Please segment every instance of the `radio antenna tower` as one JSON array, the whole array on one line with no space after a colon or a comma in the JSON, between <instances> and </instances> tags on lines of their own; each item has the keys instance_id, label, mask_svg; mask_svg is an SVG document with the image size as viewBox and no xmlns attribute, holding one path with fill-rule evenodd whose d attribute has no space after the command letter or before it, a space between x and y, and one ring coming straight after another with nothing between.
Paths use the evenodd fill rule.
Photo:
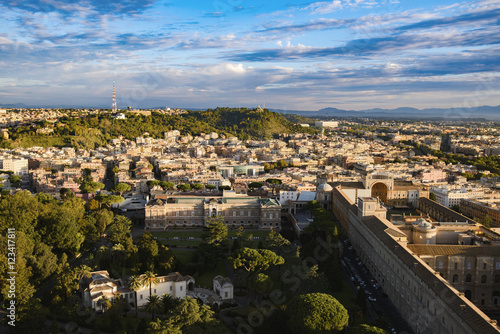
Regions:
<instances>
[{"instance_id":1,"label":"radio antenna tower","mask_svg":"<svg viewBox=\"0 0 500 334\"><path fill-rule=\"evenodd\" d=\"M113 78L113 90L112 107L112 112L116 112L117 110L116 98L115 89L115 82Z\"/></svg>"}]
</instances>

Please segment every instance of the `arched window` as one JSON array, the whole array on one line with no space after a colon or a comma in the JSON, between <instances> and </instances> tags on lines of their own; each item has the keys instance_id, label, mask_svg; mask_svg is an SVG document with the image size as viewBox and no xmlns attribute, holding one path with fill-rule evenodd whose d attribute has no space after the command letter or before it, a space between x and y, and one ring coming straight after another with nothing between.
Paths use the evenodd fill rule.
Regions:
<instances>
[{"instance_id":1,"label":"arched window","mask_svg":"<svg viewBox=\"0 0 500 334\"><path fill-rule=\"evenodd\" d=\"M471 282L471 274L467 274L466 277L465 281L467 282Z\"/></svg>"},{"instance_id":2,"label":"arched window","mask_svg":"<svg viewBox=\"0 0 500 334\"><path fill-rule=\"evenodd\" d=\"M487 276L486 275L482 275L481 278L481 283L486 283L487 281Z\"/></svg>"},{"instance_id":3,"label":"arched window","mask_svg":"<svg viewBox=\"0 0 500 334\"><path fill-rule=\"evenodd\" d=\"M472 296L471 290L465 290L465 291L464 293L466 298L470 300L471 300L471 296Z\"/></svg>"},{"instance_id":4,"label":"arched window","mask_svg":"<svg viewBox=\"0 0 500 334\"><path fill-rule=\"evenodd\" d=\"M458 275L456 274L454 275L453 276L452 281L453 283L457 283L458 281Z\"/></svg>"}]
</instances>

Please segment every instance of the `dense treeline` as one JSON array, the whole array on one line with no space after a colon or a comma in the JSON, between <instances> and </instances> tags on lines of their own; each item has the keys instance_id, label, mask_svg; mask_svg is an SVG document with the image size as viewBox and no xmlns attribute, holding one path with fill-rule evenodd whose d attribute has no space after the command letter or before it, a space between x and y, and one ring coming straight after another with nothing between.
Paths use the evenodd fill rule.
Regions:
<instances>
[{"instance_id":1,"label":"dense treeline","mask_svg":"<svg viewBox=\"0 0 500 334\"><path fill-rule=\"evenodd\" d=\"M37 122L36 124L21 126L10 132L11 139L2 139L0 143L1 147L62 146L69 146L77 148L90 149L106 145L108 140L122 136L129 140L147 133L154 138L162 138L164 132L176 129L180 131L182 135L197 135L204 133L216 132L228 136L236 136L242 140L251 139L269 139L280 133L317 133L316 129L304 128L285 119L282 115L266 110L259 110L223 108L217 108L204 111L192 111L179 115L169 115L153 112L149 116L128 112L126 119L113 119L111 114L90 115L81 117L62 117L53 127L54 131L48 134L36 134L36 130L49 124Z\"/></svg>"}]
</instances>

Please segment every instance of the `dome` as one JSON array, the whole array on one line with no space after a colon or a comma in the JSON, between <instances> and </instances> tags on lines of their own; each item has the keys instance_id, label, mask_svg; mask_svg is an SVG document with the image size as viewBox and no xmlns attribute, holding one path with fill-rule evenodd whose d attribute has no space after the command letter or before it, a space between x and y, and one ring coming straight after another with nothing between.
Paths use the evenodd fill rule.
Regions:
<instances>
[{"instance_id":1,"label":"dome","mask_svg":"<svg viewBox=\"0 0 500 334\"><path fill-rule=\"evenodd\" d=\"M421 218L416 221L416 222L419 228L424 229L431 229L433 228L432 224L425 220L426 219Z\"/></svg>"},{"instance_id":2,"label":"dome","mask_svg":"<svg viewBox=\"0 0 500 334\"><path fill-rule=\"evenodd\" d=\"M323 183L317 186L317 191L332 191L333 189L334 188L327 183Z\"/></svg>"}]
</instances>

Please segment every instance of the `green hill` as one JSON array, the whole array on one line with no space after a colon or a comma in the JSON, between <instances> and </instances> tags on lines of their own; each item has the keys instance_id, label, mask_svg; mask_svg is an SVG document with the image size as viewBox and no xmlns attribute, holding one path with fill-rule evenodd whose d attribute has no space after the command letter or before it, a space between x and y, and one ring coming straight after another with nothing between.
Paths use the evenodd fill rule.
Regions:
<instances>
[{"instance_id":1,"label":"green hill","mask_svg":"<svg viewBox=\"0 0 500 334\"><path fill-rule=\"evenodd\" d=\"M242 140L251 139L263 140L272 138L281 133L317 133L316 129L304 128L289 121L280 114L266 110L221 108L217 108L204 111L192 111L179 115L168 115L154 112L149 116L126 112L127 118L123 120L113 119L111 114L90 115L79 117L71 117L65 116L53 125L54 132L47 134L36 134L37 129L48 125L40 122L22 126L16 129L10 129L10 139L0 141L0 147L23 147L40 146L45 147L54 146L58 147L67 146L78 148L91 149L106 145L108 140L122 136L128 139L133 139L147 132L152 138L163 138L164 132L176 129L180 131L182 135L190 134L194 136L204 133L216 132L228 136L236 136Z\"/></svg>"}]
</instances>

